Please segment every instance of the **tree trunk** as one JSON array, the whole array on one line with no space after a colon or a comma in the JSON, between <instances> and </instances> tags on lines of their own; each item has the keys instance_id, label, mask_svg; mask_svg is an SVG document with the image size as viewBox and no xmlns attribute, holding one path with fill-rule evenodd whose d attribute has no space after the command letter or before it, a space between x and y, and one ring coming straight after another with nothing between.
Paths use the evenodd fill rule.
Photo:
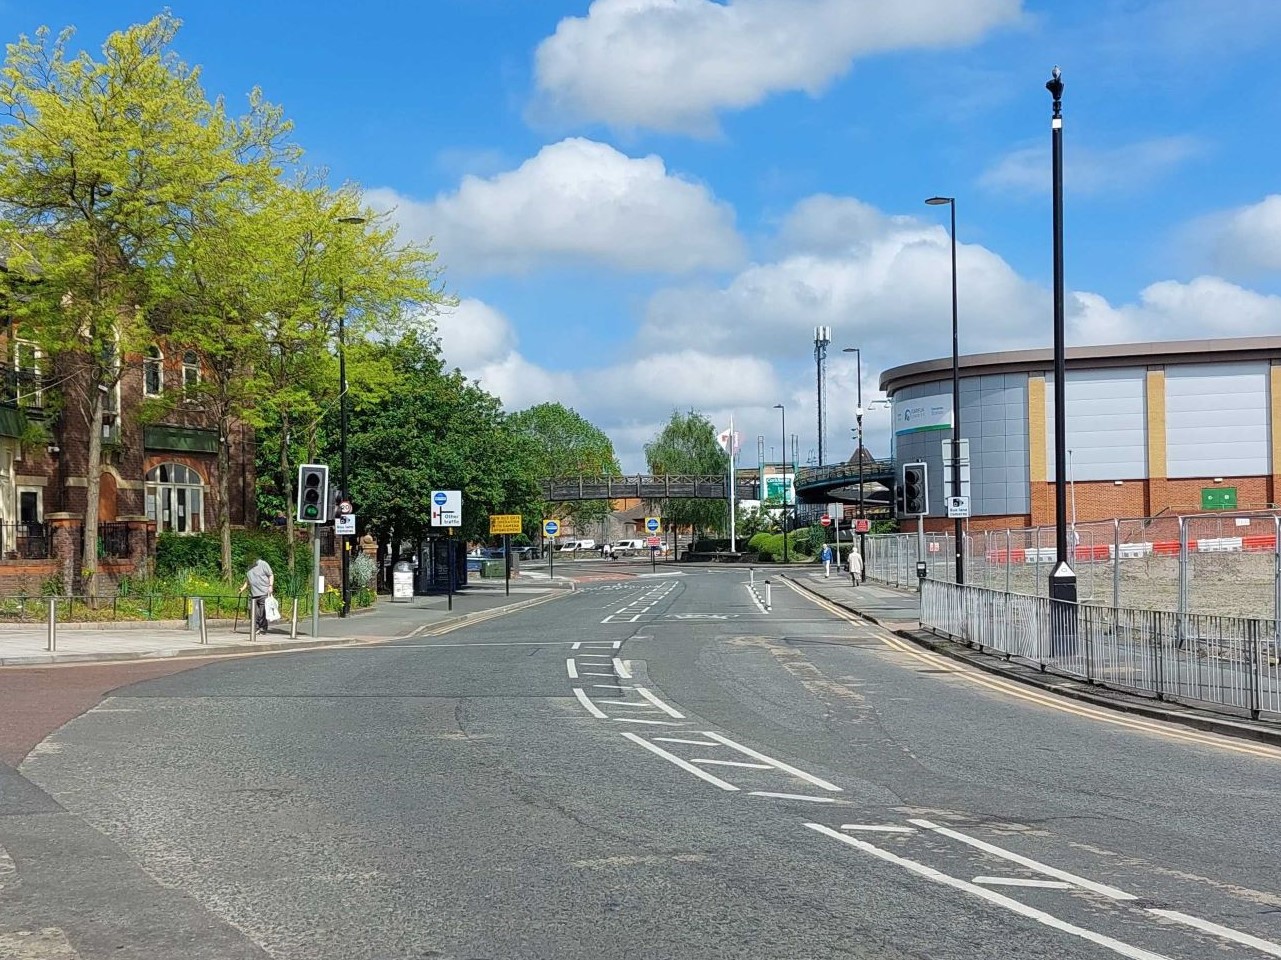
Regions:
<instances>
[{"instance_id":1,"label":"tree trunk","mask_svg":"<svg viewBox=\"0 0 1281 960\"><path fill-rule=\"evenodd\" d=\"M281 420L280 450L278 464L283 486L285 504L287 547L287 563L292 578L295 573L296 567L296 544L293 506L294 496L288 449L290 432L290 421L287 413L282 413Z\"/></svg>"},{"instance_id":2,"label":"tree trunk","mask_svg":"<svg viewBox=\"0 0 1281 960\"><path fill-rule=\"evenodd\" d=\"M223 579L230 583L236 575L232 567L232 555L230 509L230 448L231 434L229 418L224 415L219 420L219 442L217 458L218 477L216 514L221 546L221 560Z\"/></svg>"},{"instance_id":3,"label":"tree trunk","mask_svg":"<svg viewBox=\"0 0 1281 960\"><path fill-rule=\"evenodd\" d=\"M87 468L86 504L83 525L81 588L84 594L91 596L96 594L98 568L99 497L100 493L102 464L102 434L106 393L100 388L96 378L91 378L88 388L90 405Z\"/></svg>"}]
</instances>

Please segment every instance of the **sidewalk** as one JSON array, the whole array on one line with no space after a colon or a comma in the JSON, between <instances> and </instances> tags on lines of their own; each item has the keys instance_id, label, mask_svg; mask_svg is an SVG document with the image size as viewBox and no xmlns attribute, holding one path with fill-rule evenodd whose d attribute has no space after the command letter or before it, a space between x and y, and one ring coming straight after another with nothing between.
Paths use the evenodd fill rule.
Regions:
<instances>
[{"instance_id":1,"label":"sidewalk","mask_svg":"<svg viewBox=\"0 0 1281 960\"><path fill-rule=\"evenodd\" d=\"M798 585L881 626L906 639L975 668L1066 697L1123 712L1230 736L1281 745L1281 724L1267 720L1253 721L1173 702L1160 701L1115 690L1065 676L1041 672L1037 668L979 652L964 644L951 641L921 628L919 620L919 594L870 582L853 588L848 573L825 579L820 572L789 571L789 577Z\"/></svg>"},{"instance_id":2,"label":"sidewalk","mask_svg":"<svg viewBox=\"0 0 1281 960\"><path fill-rule=\"evenodd\" d=\"M156 658L221 655L307 648L329 644L367 642L399 638L422 628L440 627L537 603L566 592L566 585L550 583L545 579L538 583L513 582L510 597L505 594L503 581L478 582L454 594L451 611L446 594L413 597L412 601L395 602L383 595L373 608L354 612L346 619L328 613L320 618L318 635L311 637L311 618L299 618L296 638L291 640L289 619L282 620L251 643L248 624L242 618L236 628L233 620L210 621L207 626L208 645L199 644L199 631L188 630L183 622L58 623L56 652L47 651L47 623L0 624L0 667L11 666L120 661Z\"/></svg>"}]
</instances>

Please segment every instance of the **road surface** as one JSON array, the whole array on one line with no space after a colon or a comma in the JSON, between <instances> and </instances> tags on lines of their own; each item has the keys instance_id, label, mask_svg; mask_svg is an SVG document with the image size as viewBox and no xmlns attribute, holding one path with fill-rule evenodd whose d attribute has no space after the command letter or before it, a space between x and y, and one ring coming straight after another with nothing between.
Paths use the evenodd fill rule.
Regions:
<instances>
[{"instance_id":1,"label":"road surface","mask_svg":"<svg viewBox=\"0 0 1281 960\"><path fill-rule=\"evenodd\" d=\"M0 958L278 958L284 960L559 958L875 958L913 960L1280 957L1281 750L1114 714L975 673L774 583L769 610L740 568L629 571L579 564L580 589L565 598L442 635L370 646L216 662L122 688L42 741L0 785Z\"/></svg>"}]
</instances>

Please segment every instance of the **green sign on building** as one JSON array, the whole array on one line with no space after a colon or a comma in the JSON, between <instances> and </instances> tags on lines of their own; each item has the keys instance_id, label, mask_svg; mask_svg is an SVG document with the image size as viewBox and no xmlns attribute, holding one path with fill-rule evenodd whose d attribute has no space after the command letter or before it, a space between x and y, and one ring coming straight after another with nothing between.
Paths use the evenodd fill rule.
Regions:
<instances>
[{"instance_id":1,"label":"green sign on building","mask_svg":"<svg viewBox=\"0 0 1281 960\"><path fill-rule=\"evenodd\" d=\"M1201 506L1203 510L1233 510L1237 508L1237 487L1214 487L1201 489Z\"/></svg>"}]
</instances>

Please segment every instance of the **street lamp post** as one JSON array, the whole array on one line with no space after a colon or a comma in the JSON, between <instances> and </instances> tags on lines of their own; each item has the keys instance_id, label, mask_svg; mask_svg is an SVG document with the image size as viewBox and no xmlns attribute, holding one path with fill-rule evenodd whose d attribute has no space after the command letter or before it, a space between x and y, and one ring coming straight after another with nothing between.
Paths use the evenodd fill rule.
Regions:
<instances>
[{"instance_id":1,"label":"street lamp post","mask_svg":"<svg viewBox=\"0 0 1281 960\"><path fill-rule=\"evenodd\" d=\"M338 344L340 389L339 402L340 424L340 496L345 499L349 497L348 484L348 413L347 396L348 386L345 369L345 300L343 280L340 276L338 287L339 310L338 315ZM350 553L348 537L344 536L340 539L341 587L341 601L340 618L349 616L351 603L350 588ZM364 217L356 216L338 217L338 222L345 225L360 225L366 222Z\"/></svg>"},{"instance_id":2,"label":"street lamp post","mask_svg":"<svg viewBox=\"0 0 1281 960\"><path fill-rule=\"evenodd\" d=\"M1045 85L1052 97L1052 125L1053 290L1055 417L1055 457L1056 563L1050 576L1049 591L1052 601L1075 604L1077 600L1077 580L1069 559L1067 527L1066 437L1065 332L1063 234L1063 181L1061 100L1064 87L1059 67L1054 66L1051 78ZM1073 639L1065 632L1060 638L1060 646L1065 649L1073 645ZM1070 617L1063 615L1062 622L1067 625Z\"/></svg>"},{"instance_id":3,"label":"street lamp post","mask_svg":"<svg viewBox=\"0 0 1281 960\"><path fill-rule=\"evenodd\" d=\"M960 441L961 415L959 385L959 350L956 250L956 202L954 197L935 196L924 201L930 205L948 205L950 209L952 321L952 378L953 410L951 484L954 496L961 496L961 450ZM958 517L954 521L955 578L957 584L965 583L964 561L963 520Z\"/></svg>"},{"instance_id":4,"label":"street lamp post","mask_svg":"<svg viewBox=\"0 0 1281 960\"><path fill-rule=\"evenodd\" d=\"M782 516L783 548L783 562L788 564L788 531L787 527L788 513L788 490L786 468L784 466L783 482L784 502ZM775 408L781 410L782 426L782 435L784 458L787 454L787 436L785 414L785 405L776 403Z\"/></svg>"},{"instance_id":5,"label":"street lamp post","mask_svg":"<svg viewBox=\"0 0 1281 960\"><path fill-rule=\"evenodd\" d=\"M859 492L858 505L858 516L860 520L865 518L863 436L863 422L864 410L861 397L861 348L846 347L843 352L856 354L857 368L857 396L856 407L857 445L855 454L858 459ZM860 558L864 561L860 566L861 570L866 570L865 543L865 533L858 531L858 547ZM867 577L864 572L863 581Z\"/></svg>"}]
</instances>

